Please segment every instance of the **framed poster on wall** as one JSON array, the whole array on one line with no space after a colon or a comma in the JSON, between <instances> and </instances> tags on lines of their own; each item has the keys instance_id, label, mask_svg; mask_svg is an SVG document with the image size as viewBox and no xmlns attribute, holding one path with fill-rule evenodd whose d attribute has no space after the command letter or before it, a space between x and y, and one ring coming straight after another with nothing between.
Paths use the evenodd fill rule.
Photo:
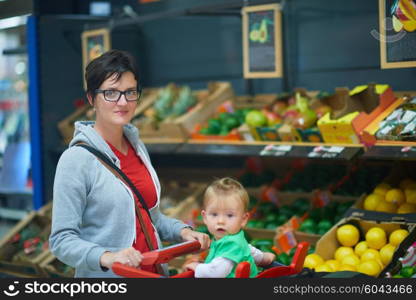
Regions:
<instances>
[{"instance_id":1,"label":"framed poster on wall","mask_svg":"<svg viewBox=\"0 0 416 300\"><path fill-rule=\"evenodd\" d=\"M393 68L401 68L416 67L416 4L415 0L379 0L379 33L374 29L371 33L374 37L380 41L380 49L381 67L382 69Z\"/></svg>"},{"instance_id":2,"label":"framed poster on wall","mask_svg":"<svg viewBox=\"0 0 416 300\"><path fill-rule=\"evenodd\" d=\"M82 40L82 49L83 71L84 85L84 89L86 88L85 77L85 69L89 62L102 54L107 51L111 49L110 33L109 29L105 28L100 29L92 30L82 32Z\"/></svg>"},{"instance_id":3,"label":"framed poster on wall","mask_svg":"<svg viewBox=\"0 0 416 300\"><path fill-rule=\"evenodd\" d=\"M267 5L251 6L242 8L243 44L243 65L245 78L271 78L283 76L282 55L282 41L281 18L280 4L269 4Z\"/></svg>"}]
</instances>

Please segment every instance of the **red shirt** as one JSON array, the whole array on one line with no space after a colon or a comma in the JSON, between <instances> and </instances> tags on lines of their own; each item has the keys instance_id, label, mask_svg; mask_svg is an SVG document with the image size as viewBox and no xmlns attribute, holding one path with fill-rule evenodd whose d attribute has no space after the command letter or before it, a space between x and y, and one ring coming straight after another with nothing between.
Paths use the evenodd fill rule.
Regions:
<instances>
[{"instance_id":1,"label":"red shirt","mask_svg":"<svg viewBox=\"0 0 416 300\"><path fill-rule=\"evenodd\" d=\"M114 146L109 143L108 144L120 161L120 165L121 169L132 182L141 194L149 209L156 205L157 201L157 195L154 183L148 170L143 162L129 142L127 140L128 148L127 156L117 150ZM140 202L132 190L136 202L140 208L142 216L152 242L154 249L158 249L157 241L151 220L145 208L142 207ZM142 253L150 251L136 213L136 239L132 246ZM140 269L156 273L157 272L155 266L144 266Z\"/></svg>"}]
</instances>

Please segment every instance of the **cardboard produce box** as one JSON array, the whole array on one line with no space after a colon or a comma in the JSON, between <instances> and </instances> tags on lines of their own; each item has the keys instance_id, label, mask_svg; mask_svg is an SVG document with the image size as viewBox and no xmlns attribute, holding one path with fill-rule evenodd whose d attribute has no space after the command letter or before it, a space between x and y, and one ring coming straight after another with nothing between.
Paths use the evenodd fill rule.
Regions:
<instances>
[{"instance_id":1,"label":"cardboard produce box","mask_svg":"<svg viewBox=\"0 0 416 300\"><path fill-rule=\"evenodd\" d=\"M395 97L391 88L387 85L382 85L368 84L370 85L357 86L351 91L345 88L337 88L336 93L327 100L328 104L332 107L333 113L328 113L318 120L318 126L324 141L327 143L356 144L360 142L359 135L366 127L395 101Z\"/></svg>"},{"instance_id":2,"label":"cardboard produce box","mask_svg":"<svg viewBox=\"0 0 416 300\"><path fill-rule=\"evenodd\" d=\"M341 220L335 225L323 236L319 240L316 245L316 253L326 260L334 259L334 253L338 247L342 246L337 239L337 229L343 225L348 224L352 224L359 230L360 236L359 242L365 240L365 235L370 228L377 227L381 228L387 233L387 242L390 234L395 230L400 229L404 229L408 230L409 234L400 244L396 249L390 263L384 266L377 277L385 277L386 273L397 263L399 257L403 256L409 245L415 242L416 238L416 219L414 215L410 218L407 216L392 218L385 216L381 216L368 211L356 210L350 210L348 216Z\"/></svg>"},{"instance_id":3,"label":"cardboard produce box","mask_svg":"<svg viewBox=\"0 0 416 300\"><path fill-rule=\"evenodd\" d=\"M145 118L141 120L140 119L133 122L138 128L140 135L144 142L161 142L166 141L185 142L190 136L196 125L207 120L218 105L234 97L234 92L230 83L228 82L210 82L206 90L192 91L198 102L186 112L178 117L168 117L159 122L152 118ZM152 114L154 110L150 107L143 114ZM157 98L154 103L155 105L157 102Z\"/></svg>"},{"instance_id":4,"label":"cardboard produce box","mask_svg":"<svg viewBox=\"0 0 416 300\"><path fill-rule=\"evenodd\" d=\"M39 264L48 254L48 240L50 233L50 218L40 215L35 212L31 212L8 232L6 234L0 241L0 271L9 274L20 277L44 277L45 275L41 268L40 269Z\"/></svg>"}]
</instances>

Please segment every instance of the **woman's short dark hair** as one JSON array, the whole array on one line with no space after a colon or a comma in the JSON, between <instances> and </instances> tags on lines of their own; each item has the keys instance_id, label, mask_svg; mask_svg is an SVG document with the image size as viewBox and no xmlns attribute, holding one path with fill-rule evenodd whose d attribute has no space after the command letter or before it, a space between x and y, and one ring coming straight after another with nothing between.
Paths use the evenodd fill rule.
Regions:
<instances>
[{"instance_id":1,"label":"woman's short dark hair","mask_svg":"<svg viewBox=\"0 0 416 300\"><path fill-rule=\"evenodd\" d=\"M106 52L93 60L87 65L85 75L86 85L87 87L86 91L94 100L95 96L95 92L101 85L105 80L116 74L115 80L119 80L122 74L126 72L132 72L137 82L139 82L138 77L135 61L133 57L128 52L119 50L111 50Z\"/></svg>"}]
</instances>

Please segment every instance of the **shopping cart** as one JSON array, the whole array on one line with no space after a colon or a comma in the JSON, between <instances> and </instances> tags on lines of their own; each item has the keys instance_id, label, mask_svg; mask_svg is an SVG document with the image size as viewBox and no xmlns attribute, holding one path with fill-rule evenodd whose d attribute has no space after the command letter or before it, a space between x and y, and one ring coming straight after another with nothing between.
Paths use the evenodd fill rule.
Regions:
<instances>
[{"instance_id":1,"label":"shopping cart","mask_svg":"<svg viewBox=\"0 0 416 300\"><path fill-rule=\"evenodd\" d=\"M200 250L200 244L197 240L190 242L186 242L161 249L143 253L143 257L141 265L149 265L167 263L172 259L179 256L196 252ZM308 242L302 242L297 245L297 248L290 265L286 266L277 262L274 262L257 275L256 278L273 278L292 275L299 273L303 269L303 265L309 246ZM165 278L168 276L165 276L122 264L120 263L113 263L112 268L114 273L120 276L130 278ZM235 278L248 278L250 273L250 262L242 262L237 265ZM194 271L190 270L168 277L171 278L194 278Z\"/></svg>"}]
</instances>

